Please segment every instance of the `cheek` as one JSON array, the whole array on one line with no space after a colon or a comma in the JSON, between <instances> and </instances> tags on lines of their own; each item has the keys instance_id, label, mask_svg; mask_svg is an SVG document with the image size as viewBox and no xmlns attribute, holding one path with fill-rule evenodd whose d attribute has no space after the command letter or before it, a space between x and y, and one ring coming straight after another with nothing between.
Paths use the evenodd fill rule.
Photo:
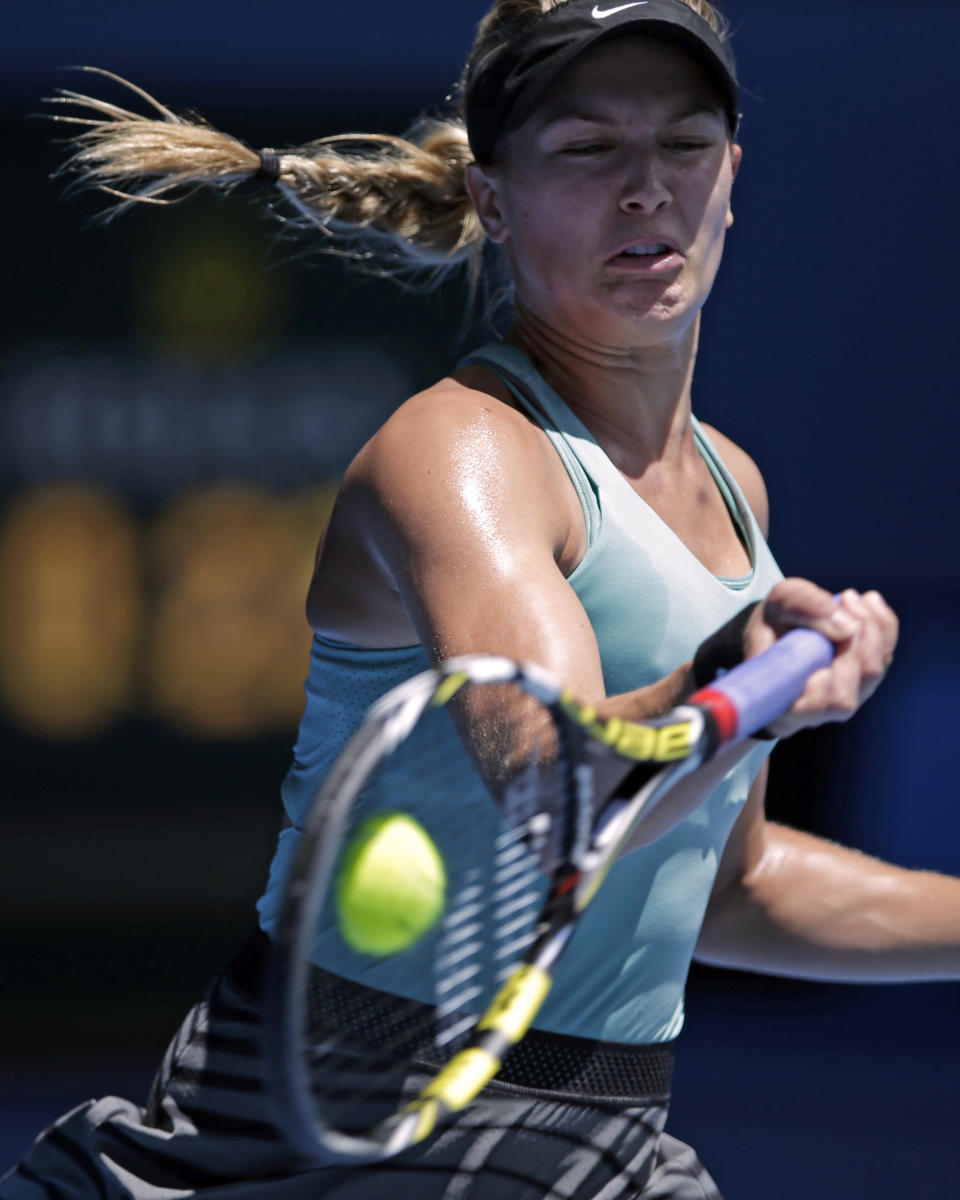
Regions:
<instances>
[{"instance_id":1,"label":"cheek","mask_svg":"<svg viewBox=\"0 0 960 1200\"><path fill-rule=\"evenodd\" d=\"M552 267L560 268L569 263L571 240L575 235L576 222L571 221L571 212L576 213L576 207L569 202L569 197L558 198L555 190L548 190L533 184L527 187L518 187L512 196L508 211L509 252L518 265L525 265L540 273L549 272Z\"/></svg>"},{"instance_id":2,"label":"cheek","mask_svg":"<svg viewBox=\"0 0 960 1200\"><path fill-rule=\"evenodd\" d=\"M732 223L732 216L730 204L730 191L728 187L715 187L704 193L702 230L706 241L722 244L726 231Z\"/></svg>"},{"instance_id":3,"label":"cheek","mask_svg":"<svg viewBox=\"0 0 960 1200\"><path fill-rule=\"evenodd\" d=\"M704 222L704 243L702 253L702 283L709 291L712 287L721 264L727 231L730 223L729 197L718 201L715 208L711 208L708 217Z\"/></svg>"},{"instance_id":4,"label":"cheek","mask_svg":"<svg viewBox=\"0 0 960 1200\"><path fill-rule=\"evenodd\" d=\"M528 261L543 273L572 275L583 261L594 253L594 235L600 219L596 187L583 186L575 187L533 182L517 196L513 210L513 229L518 259Z\"/></svg>"}]
</instances>

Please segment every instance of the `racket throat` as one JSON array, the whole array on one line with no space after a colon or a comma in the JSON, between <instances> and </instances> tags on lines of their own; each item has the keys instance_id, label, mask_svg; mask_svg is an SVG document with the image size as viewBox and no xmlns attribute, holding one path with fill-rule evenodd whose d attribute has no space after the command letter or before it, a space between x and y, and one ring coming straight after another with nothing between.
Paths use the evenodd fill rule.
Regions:
<instances>
[{"instance_id":1,"label":"racket throat","mask_svg":"<svg viewBox=\"0 0 960 1200\"><path fill-rule=\"evenodd\" d=\"M525 1035L552 986L552 979L544 965L539 961L522 965L508 978L479 1022L470 1045L456 1054L410 1104L377 1131L376 1140L385 1148L403 1144L415 1144L427 1138L445 1117L462 1109L475 1098L497 1073L506 1055ZM556 950L548 943L545 947L551 962L559 953L566 938Z\"/></svg>"}]
</instances>

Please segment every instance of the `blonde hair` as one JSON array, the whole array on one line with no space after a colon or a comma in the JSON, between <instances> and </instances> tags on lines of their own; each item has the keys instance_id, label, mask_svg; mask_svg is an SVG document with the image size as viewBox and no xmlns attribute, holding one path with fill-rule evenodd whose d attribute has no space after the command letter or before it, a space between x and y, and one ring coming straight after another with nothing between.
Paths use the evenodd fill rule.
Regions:
<instances>
[{"instance_id":1,"label":"blonde hair","mask_svg":"<svg viewBox=\"0 0 960 1200\"><path fill-rule=\"evenodd\" d=\"M320 230L328 239L323 248L345 253L378 273L401 277L424 272L433 282L454 269L466 267L474 286L481 273L485 235L465 186L465 169L473 160L462 115L452 114L446 119L422 120L407 137L356 133L328 137L276 152L278 173L271 191L288 201L284 222L295 229ZM83 68L122 84L154 110L144 115L70 89L60 89L50 102L71 108L53 119L84 126L62 171L74 174L80 183L100 188L118 201L104 216L110 217L136 204L170 204L201 185L227 191L262 173L262 156L239 140L210 126L200 116L179 116L132 83L99 68ZM498 0L481 22L464 78L484 41L500 29L521 29L564 0ZM682 0L724 38L728 34L725 20L707 0Z\"/></svg>"}]
</instances>

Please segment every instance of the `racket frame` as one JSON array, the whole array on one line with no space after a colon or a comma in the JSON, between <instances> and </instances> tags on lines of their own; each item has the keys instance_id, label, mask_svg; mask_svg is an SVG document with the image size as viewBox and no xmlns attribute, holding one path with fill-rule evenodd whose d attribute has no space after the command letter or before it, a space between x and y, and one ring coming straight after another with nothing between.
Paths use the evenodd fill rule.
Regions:
<instances>
[{"instance_id":1,"label":"racket frame","mask_svg":"<svg viewBox=\"0 0 960 1200\"><path fill-rule=\"evenodd\" d=\"M583 913L640 821L682 777L696 770L722 747L732 745L781 715L801 693L809 674L831 662L834 647L824 636L805 629L794 631L662 717L640 723L598 719L591 708L578 705L544 669L495 656L461 656L411 678L373 705L338 757L317 796L301 832L279 920L266 988L263 1028L267 1081L285 1135L313 1160L324 1164L378 1162L424 1140L444 1117L466 1106L495 1075L505 1054L525 1035L550 990L551 974ZM578 837L552 881L534 942L478 1021L468 1046L457 1052L413 1101L363 1135L345 1134L324 1120L312 1098L309 1070L301 1045L313 924L301 915L316 913L332 881L349 806L383 756L400 744L431 704L443 705L466 683L518 683L549 708L559 732L569 728L628 761L651 764L655 770L630 797L622 795L623 785L604 806L587 840ZM582 806L591 789L589 768L580 763L569 782Z\"/></svg>"}]
</instances>

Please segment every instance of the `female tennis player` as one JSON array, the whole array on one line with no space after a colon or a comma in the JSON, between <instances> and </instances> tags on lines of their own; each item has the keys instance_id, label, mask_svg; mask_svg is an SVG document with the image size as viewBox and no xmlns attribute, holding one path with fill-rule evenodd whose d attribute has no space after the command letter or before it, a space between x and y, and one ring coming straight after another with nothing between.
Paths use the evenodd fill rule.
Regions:
<instances>
[{"instance_id":1,"label":"female tennis player","mask_svg":"<svg viewBox=\"0 0 960 1200\"><path fill-rule=\"evenodd\" d=\"M421 124L411 140L352 136L294 150L259 152L159 107L153 120L73 96L87 121L74 162L89 181L154 202L178 187L259 178L298 223L396 268L503 270L513 290L510 334L470 355L450 375L403 405L351 463L320 552L307 606L314 636L303 722L283 796L287 818L259 910L259 932L188 1017L168 1051L145 1109L114 1097L81 1105L50 1128L0 1186L1 1199L202 1196L271 1200L313 1197L716 1197L720 1193L692 1151L665 1133L672 1047L682 1025L684 985L690 959L819 979L924 980L957 975L960 885L942 876L899 870L764 819L767 740L750 739L687 778L640 828L637 844L600 891L533 1031L525 1072L498 1083L424 1144L373 1167L318 1166L292 1148L266 1099L255 1034L269 937L276 927L280 891L305 811L332 761L370 704L394 684L448 656L484 651L544 665L604 715L641 719L681 702L707 674L760 652L797 624L813 627L835 643L834 664L815 673L797 703L771 726L776 735L851 716L879 684L893 656L898 621L877 592L830 594L807 581L783 578L766 545L767 501L760 473L740 447L695 420L690 401L700 317L721 260L740 157L736 68L721 16L704 0L499 0L483 22L463 76L457 116ZM616 1072L616 1094L599 1082Z\"/></svg>"}]
</instances>

